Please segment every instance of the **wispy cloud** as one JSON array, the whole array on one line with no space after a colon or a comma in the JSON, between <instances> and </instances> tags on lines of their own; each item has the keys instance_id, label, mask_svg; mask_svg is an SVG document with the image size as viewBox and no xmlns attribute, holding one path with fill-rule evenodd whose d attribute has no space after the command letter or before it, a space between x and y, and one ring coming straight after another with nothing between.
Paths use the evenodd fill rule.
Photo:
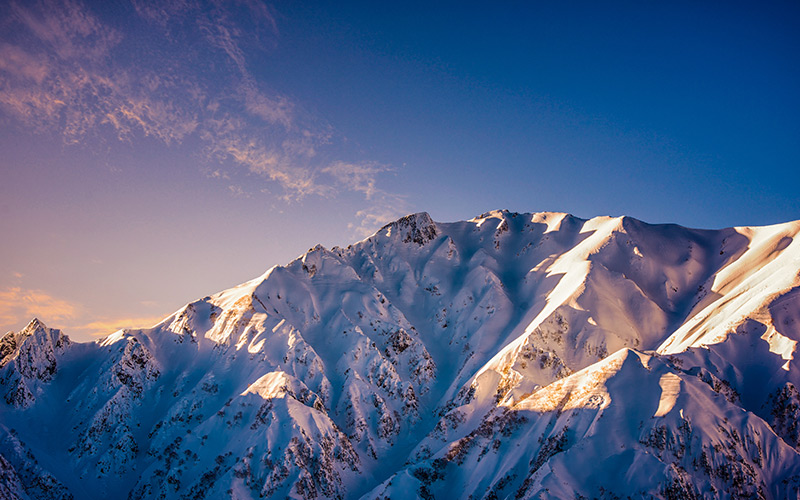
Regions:
<instances>
[{"instance_id":1,"label":"wispy cloud","mask_svg":"<svg viewBox=\"0 0 800 500\"><path fill-rule=\"evenodd\" d=\"M127 328L131 329L136 328L148 328L154 326L167 316L158 316L127 317L97 320L85 324L75 325L70 327L67 333L74 332L95 337L107 335L119 330Z\"/></svg>"},{"instance_id":2,"label":"wispy cloud","mask_svg":"<svg viewBox=\"0 0 800 500\"><path fill-rule=\"evenodd\" d=\"M50 327L62 329L69 335L81 337L106 335L123 328L147 328L160 322L167 314L159 315L108 317L88 319L88 313L83 306L75 302L61 299L41 289L30 289L19 286L11 286L0 290L0 335L8 331L22 328L34 317L38 318Z\"/></svg>"},{"instance_id":3,"label":"wispy cloud","mask_svg":"<svg viewBox=\"0 0 800 500\"><path fill-rule=\"evenodd\" d=\"M378 229L384 225L395 220L408 213L405 202L398 198L395 203L385 203L372 205L357 212L356 217L359 223L352 223L348 224L348 228L355 235L359 237L365 237L371 235Z\"/></svg>"},{"instance_id":4,"label":"wispy cloud","mask_svg":"<svg viewBox=\"0 0 800 500\"><path fill-rule=\"evenodd\" d=\"M12 15L20 22L41 42L45 44L62 59L86 59L95 60L106 56L111 48L121 40L120 34L100 21L79 3L68 0L58 2L38 2L33 8L27 8L16 2L10 4Z\"/></svg>"},{"instance_id":5,"label":"wispy cloud","mask_svg":"<svg viewBox=\"0 0 800 500\"><path fill-rule=\"evenodd\" d=\"M292 129L292 114L294 105L287 97L276 94L271 96L260 91L254 81L248 76L242 83L239 89L243 98L246 110L253 115L262 119L271 124L279 124L286 129Z\"/></svg>"},{"instance_id":6,"label":"wispy cloud","mask_svg":"<svg viewBox=\"0 0 800 500\"><path fill-rule=\"evenodd\" d=\"M337 161L323 168L321 172L333 177L333 184L342 190L346 190L363 194L367 202L366 207L356 212L355 217L356 221L349 223L348 227L355 236L360 237L368 236L387 223L409 213L409 205L404 197L378 187L380 175L392 172L393 168L374 162L349 162Z\"/></svg>"},{"instance_id":7,"label":"wispy cloud","mask_svg":"<svg viewBox=\"0 0 800 500\"><path fill-rule=\"evenodd\" d=\"M0 46L0 71L7 73L15 73L18 78L23 81L33 82L34 84L41 85L50 72L46 61L41 60L19 47L3 42Z\"/></svg>"},{"instance_id":8,"label":"wispy cloud","mask_svg":"<svg viewBox=\"0 0 800 500\"><path fill-rule=\"evenodd\" d=\"M70 322L79 317L81 310L80 306L72 302L57 298L44 291L36 289L27 289L17 286L0 290L0 327L4 331L24 324L34 317L38 317L46 322L50 321L58 323Z\"/></svg>"},{"instance_id":9,"label":"wispy cloud","mask_svg":"<svg viewBox=\"0 0 800 500\"><path fill-rule=\"evenodd\" d=\"M111 51L122 39L122 35L104 24L77 3L67 2L38 3L28 8L12 3L10 9L18 31L17 41L26 40L24 49L19 43L3 42L0 49L0 107L24 125L40 130L60 130L65 143L77 143L90 134L100 135L103 126L110 126L121 140L130 140L136 132L155 137L168 144L179 141L198 127L196 113L181 103L159 97L170 83L153 75L137 74L130 69L119 67L111 62Z\"/></svg>"},{"instance_id":10,"label":"wispy cloud","mask_svg":"<svg viewBox=\"0 0 800 500\"><path fill-rule=\"evenodd\" d=\"M362 163L356 163L337 161L323 168L321 172L330 174L334 178L337 183L345 189L363 193L367 200L371 200L377 192L384 193L376 187L378 174L390 170L387 166L372 162Z\"/></svg>"},{"instance_id":11,"label":"wispy cloud","mask_svg":"<svg viewBox=\"0 0 800 500\"><path fill-rule=\"evenodd\" d=\"M382 226L397 219L402 216L410 213L410 206L404 197L394 194L380 191L366 207L358 211L355 215L356 221L348 224L348 227L355 236L364 237L371 235Z\"/></svg>"},{"instance_id":12,"label":"wispy cloud","mask_svg":"<svg viewBox=\"0 0 800 500\"><path fill-rule=\"evenodd\" d=\"M200 18L197 23L204 34L206 39L214 46L226 53L228 57L232 60L242 76L247 76L247 71L244 53L235 39L235 32L221 19Z\"/></svg>"},{"instance_id":13,"label":"wispy cloud","mask_svg":"<svg viewBox=\"0 0 800 500\"><path fill-rule=\"evenodd\" d=\"M297 199L311 194L324 195L332 191L331 187L316 182L315 174L311 168L298 164L298 159L280 147L272 147L255 137L246 135L235 121L224 121L203 132L202 137L206 140L207 146L206 151L220 160L229 160L252 173L278 183L287 191L286 199Z\"/></svg>"},{"instance_id":14,"label":"wispy cloud","mask_svg":"<svg viewBox=\"0 0 800 500\"><path fill-rule=\"evenodd\" d=\"M250 196L241 186L235 185L230 185L229 184L228 189L232 196L237 197L244 197L246 198Z\"/></svg>"},{"instance_id":15,"label":"wispy cloud","mask_svg":"<svg viewBox=\"0 0 800 500\"><path fill-rule=\"evenodd\" d=\"M305 113L295 99L272 90L249 69L254 52L277 45L279 30L272 9L262 1L174 0L159 1L131 0L138 19L132 17L127 25L112 27L86 5L76 0L43 0L33 3L16 2L0 8L0 16L6 16L5 34L0 35L0 112L19 124L41 132L57 132L68 145L114 140L131 143L147 136L169 146L182 145L189 137L199 140L206 164L200 170L226 181L237 171L262 179L263 187L279 186L278 196L287 202L309 196L361 196L372 206L388 207L396 202L395 195L379 187L381 176L390 169L374 162L336 160L343 143L323 120ZM359 211L362 222L368 224L379 213L390 213L388 208ZM142 37L141 32L160 33L161 41Z\"/></svg>"},{"instance_id":16,"label":"wispy cloud","mask_svg":"<svg viewBox=\"0 0 800 500\"><path fill-rule=\"evenodd\" d=\"M151 2L144 0L130 0L137 14L143 18L166 29L168 23L173 18L181 13L191 10L193 2L182 0L162 0L158 2Z\"/></svg>"}]
</instances>

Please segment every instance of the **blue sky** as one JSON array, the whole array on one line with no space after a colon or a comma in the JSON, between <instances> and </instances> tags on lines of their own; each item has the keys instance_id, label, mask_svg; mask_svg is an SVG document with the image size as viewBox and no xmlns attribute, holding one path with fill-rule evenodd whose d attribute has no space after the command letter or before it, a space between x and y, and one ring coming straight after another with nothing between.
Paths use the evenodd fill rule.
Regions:
<instances>
[{"instance_id":1,"label":"blue sky","mask_svg":"<svg viewBox=\"0 0 800 500\"><path fill-rule=\"evenodd\" d=\"M626 214L654 223L667 222L706 228L777 223L799 218L800 67L798 63L800 7L797 3L684 2L505 2L494 5L472 3L278 2L208 2L199 0L88 2L75 1L5 2L0 8L0 233L0 330L19 329L33 314L81 339L122 326L144 326L189 301L256 276L274 264L283 264L315 244L348 245L402 214L425 210L441 221L466 219L496 207L520 211L566 211L581 217Z\"/></svg>"}]
</instances>

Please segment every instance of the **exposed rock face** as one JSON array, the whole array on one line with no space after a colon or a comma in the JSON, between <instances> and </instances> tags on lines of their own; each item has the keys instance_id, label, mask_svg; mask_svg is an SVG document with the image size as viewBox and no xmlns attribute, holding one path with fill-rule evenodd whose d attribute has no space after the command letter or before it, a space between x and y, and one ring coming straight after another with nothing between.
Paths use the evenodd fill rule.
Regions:
<instances>
[{"instance_id":1,"label":"exposed rock face","mask_svg":"<svg viewBox=\"0 0 800 500\"><path fill-rule=\"evenodd\" d=\"M398 234L394 237L405 243L412 243L422 246L436 238L437 234L437 226L426 211L421 213L413 214L406 216L381 228L380 232L386 232L387 236L391 236L393 232Z\"/></svg>"},{"instance_id":2,"label":"exposed rock face","mask_svg":"<svg viewBox=\"0 0 800 500\"><path fill-rule=\"evenodd\" d=\"M22 409L34 403L36 394L43 383L50 382L58 370L58 359L71 345L70 339L59 330L48 328L35 317L19 334L9 332L0 339L0 386L3 390L5 402Z\"/></svg>"},{"instance_id":3,"label":"exposed rock face","mask_svg":"<svg viewBox=\"0 0 800 500\"><path fill-rule=\"evenodd\" d=\"M558 213L521 214L495 210L466 222L436 223L425 213L406 216L347 249L315 247L294 261L239 286L190 303L151 329L119 331L97 343L77 344L34 319L20 334L8 333L0 342L0 498L453 498L796 498L800 493L800 371L793 359L800 334L800 223L704 232L671 225L652 226L626 217L584 220Z\"/></svg>"}]
</instances>

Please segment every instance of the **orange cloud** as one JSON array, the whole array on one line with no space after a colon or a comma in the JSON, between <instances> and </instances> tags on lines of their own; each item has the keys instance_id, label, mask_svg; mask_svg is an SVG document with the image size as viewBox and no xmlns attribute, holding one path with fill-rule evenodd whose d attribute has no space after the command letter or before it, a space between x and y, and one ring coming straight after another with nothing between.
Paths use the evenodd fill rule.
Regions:
<instances>
[{"instance_id":1,"label":"orange cloud","mask_svg":"<svg viewBox=\"0 0 800 500\"><path fill-rule=\"evenodd\" d=\"M87 324L76 326L72 326L70 330L95 337L108 335L118 330L128 328L149 328L159 323L166 315L162 316L127 317L112 319L104 319L91 322Z\"/></svg>"},{"instance_id":2,"label":"orange cloud","mask_svg":"<svg viewBox=\"0 0 800 500\"><path fill-rule=\"evenodd\" d=\"M21 327L34 317L38 317L45 322L64 323L75 320L80 314L80 306L72 302L56 298L42 290L32 289L24 289L20 287L8 287L0 291L0 328L6 331L10 329Z\"/></svg>"},{"instance_id":3,"label":"orange cloud","mask_svg":"<svg viewBox=\"0 0 800 500\"><path fill-rule=\"evenodd\" d=\"M36 289L27 289L17 286L0 289L0 335L11 330L17 331L26 325L32 318L37 317L50 327L62 329L65 333L80 340L109 334L124 328L148 328L158 323L168 315L152 316L127 316L115 318L106 317L91 321L87 319L87 311L79 304L57 298L42 290Z\"/></svg>"}]
</instances>

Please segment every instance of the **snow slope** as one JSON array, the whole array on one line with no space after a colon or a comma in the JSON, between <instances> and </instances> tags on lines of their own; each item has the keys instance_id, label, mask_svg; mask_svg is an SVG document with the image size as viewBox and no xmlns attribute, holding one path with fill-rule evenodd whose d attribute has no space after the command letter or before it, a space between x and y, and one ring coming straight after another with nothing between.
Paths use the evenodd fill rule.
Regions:
<instances>
[{"instance_id":1,"label":"snow slope","mask_svg":"<svg viewBox=\"0 0 800 500\"><path fill-rule=\"evenodd\" d=\"M425 212L404 217L348 248L314 248L286 266L276 266L248 283L190 303L151 329L119 331L96 343L80 344L35 320L21 332L0 339L0 498L581 498L800 498L800 373L793 359L800 332L800 222L712 231L648 224L627 217L584 220L562 213L518 214L497 210L464 222L436 223Z\"/></svg>"}]
</instances>

